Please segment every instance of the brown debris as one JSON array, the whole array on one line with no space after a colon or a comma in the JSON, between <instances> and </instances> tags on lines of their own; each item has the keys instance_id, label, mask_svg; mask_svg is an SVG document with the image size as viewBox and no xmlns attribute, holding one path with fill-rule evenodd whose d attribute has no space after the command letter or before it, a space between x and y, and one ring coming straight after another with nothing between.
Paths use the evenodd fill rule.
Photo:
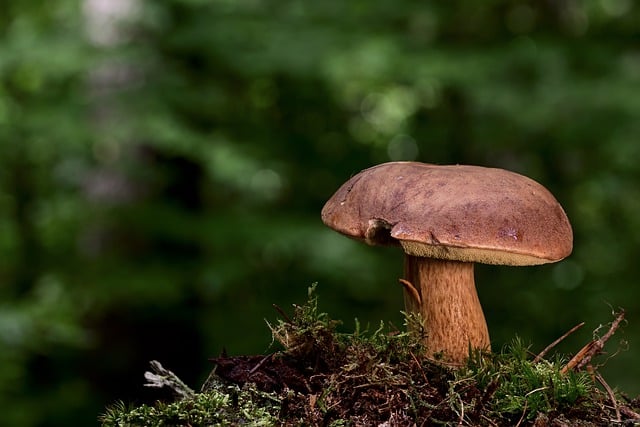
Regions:
<instances>
[{"instance_id":1,"label":"brown debris","mask_svg":"<svg viewBox=\"0 0 640 427\"><path fill-rule=\"evenodd\" d=\"M596 340L592 340L581 349L567 364L563 369L563 373L573 370L577 371L582 369L589 365L593 357L601 354L608 339L611 338L620 325L623 320L626 312L622 309L617 315L607 332L601 337Z\"/></svg>"},{"instance_id":2,"label":"brown debris","mask_svg":"<svg viewBox=\"0 0 640 427\"><path fill-rule=\"evenodd\" d=\"M215 367L212 375L224 383L242 385L253 383L258 390L278 393L281 399L280 419L284 426L300 425L327 426L338 420L348 420L348 425L400 426L456 425L461 426L531 426L542 427L630 425L640 421L640 399L621 401L592 365L594 357L602 352L605 342L610 339L623 320L625 313L619 313L605 335L587 344L565 367L564 374L570 370L591 369L592 379L604 388L604 393L596 389L592 406L567 407L537 414L529 414L526 402L523 411L510 415L494 413L493 403L496 392L507 377L498 375L481 387L472 379L457 380L454 371L439 362L425 359L420 347L407 348L404 342L394 339L398 331L389 332L387 346L344 341L331 329L316 328L317 324L304 324L300 331L272 327L276 341L290 345L284 351L263 355L230 357L226 355L211 359ZM540 364L545 353L562 339L574 331L575 327L545 349L536 359ZM290 327L297 321L289 319L281 324ZM528 394L539 392L544 388L530 390Z\"/></svg>"}]
</instances>

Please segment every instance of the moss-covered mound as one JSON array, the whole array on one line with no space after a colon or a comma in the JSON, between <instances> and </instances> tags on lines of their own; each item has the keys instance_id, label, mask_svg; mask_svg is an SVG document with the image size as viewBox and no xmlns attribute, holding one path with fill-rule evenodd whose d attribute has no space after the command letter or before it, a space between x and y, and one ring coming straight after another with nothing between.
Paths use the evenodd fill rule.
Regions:
<instances>
[{"instance_id":1,"label":"moss-covered mound","mask_svg":"<svg viewBox=\"0 0 640 427\"><path fill-rule=\"evenodd\" d=\"M311 287L309 300L304 306L295 306L292 318L283 313L283 319L270 326L274 339L284 347L281 351L266 355L215 358L213 371L199 393L193 392L176 377L156 362L154 372L146 373L151 385L169 387L176 392L176 401L130 408L118 403L100 417L103 427L123 426L302 425L335 426L349 425L394 426L427 425L511 426L588 426L631 425L640 422L640 401L628 399L612 391L596 370L587 365L582 369L568 369L566 361L561 358L550 360L532 356L520 341L516 340L500 354L474 354L465 367L450 368L435 360L424 360L421 339L420 319L406 315L406 331L399 331L383 324L374 332L356 331L348 335L335 330L338 323L317 310L317 299Z\"/></svg>"}]
</instances>

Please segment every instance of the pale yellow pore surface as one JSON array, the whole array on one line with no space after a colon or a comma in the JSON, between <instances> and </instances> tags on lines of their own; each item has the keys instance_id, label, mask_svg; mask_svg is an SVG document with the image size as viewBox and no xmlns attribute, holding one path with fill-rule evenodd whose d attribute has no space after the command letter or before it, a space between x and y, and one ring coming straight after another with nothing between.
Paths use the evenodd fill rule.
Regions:
<instances>
[{"instance_id":1,"label":"pale yellow pore surface","mask_svg":"<svg viewBox=\"0 0 640 427\"><path fill-rule=\"evenodd\" d=\"M439 245L431 245L418 242L406 241L400 241L401 246L406 254L414 256L466 262L477 262L485 264L501 265L520 266L539 265L555 261L529 255L484 248L458 247Z\"/></svg>"},{"instance_id":2,"label":"pale yellow pore surface","mask_svg":"<svg viewBox=\"0 0 640 427\"><path fill-rule=\"evenodd\" d=\"M454 261L446 261L419 257L405 256L405 279L413 284L420 298L419 302L405 290L405 308L410 312L419 312L422 317L426 334L425 344L428 355L440 357L443 361L457 365L462 364L469 357L469 348L490 351L490 343L488 330L480 302L474 284L473 264Z\"/></svg>"}]
</instances>

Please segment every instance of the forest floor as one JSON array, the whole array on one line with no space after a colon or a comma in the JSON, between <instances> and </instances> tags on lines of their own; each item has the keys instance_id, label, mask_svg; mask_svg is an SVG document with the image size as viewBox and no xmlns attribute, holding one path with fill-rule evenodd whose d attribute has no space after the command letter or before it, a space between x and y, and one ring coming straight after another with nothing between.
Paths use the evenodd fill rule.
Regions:
<instances>
[{"instance_id":1,"label":"forest floor","mask_svg":"<svg viewBox=\"0 0 640 427\"><path fill-rule=\"evenodd\" d=\"M437 361L423 358L421 320L410 315L405 317L405 331L400 331L383 324L374 332L356 330L348 335L335 330L339 323L317 309L317 299L312 286L306 305L296 306L291 317L278 308L282 318L270 326L274 340L282 345L283 350L269 354L231 357L224 355L212 359L213 371L199 392L195 392L157 362L152 363L153 372L145 374L149 386L167 387L175 393L175 399L132 408L121 403L111 406L101 417L102 426L208 426L212 425L293 426L424 426L439 425L462 426L640 426L640 397L632 399L612 389L597 370L596 359L624 317L624 312L618 313L603 336L588 343L573 358L545 357L557 342L552 343L540 354L534 355L517 339L501 353L473 353L466 366L453 368Z\"/></svg>"}]
</instances>

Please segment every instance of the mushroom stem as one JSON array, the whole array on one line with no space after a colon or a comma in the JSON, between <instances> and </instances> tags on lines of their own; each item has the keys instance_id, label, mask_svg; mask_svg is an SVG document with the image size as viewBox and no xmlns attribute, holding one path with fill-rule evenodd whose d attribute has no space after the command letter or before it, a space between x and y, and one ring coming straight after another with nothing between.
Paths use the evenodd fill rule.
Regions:
<instances>
[{"instance_id":1,"label":"mushroom stem","mask_svg":"<svg viewBox=\"0 0 640 427\"><path fill-rule=\"evenodd\" d=\"M423 318L426 334L425 343L429 357L440 353L448 363L462 364L468 359L470 347L490 351L490 341L486 322L474 283L473 263L443 260L405 255L405 279L413 284L419 294L421 303L404 289L405 308L409 312L419 312Z\"/></svg>"}]
</instances>

